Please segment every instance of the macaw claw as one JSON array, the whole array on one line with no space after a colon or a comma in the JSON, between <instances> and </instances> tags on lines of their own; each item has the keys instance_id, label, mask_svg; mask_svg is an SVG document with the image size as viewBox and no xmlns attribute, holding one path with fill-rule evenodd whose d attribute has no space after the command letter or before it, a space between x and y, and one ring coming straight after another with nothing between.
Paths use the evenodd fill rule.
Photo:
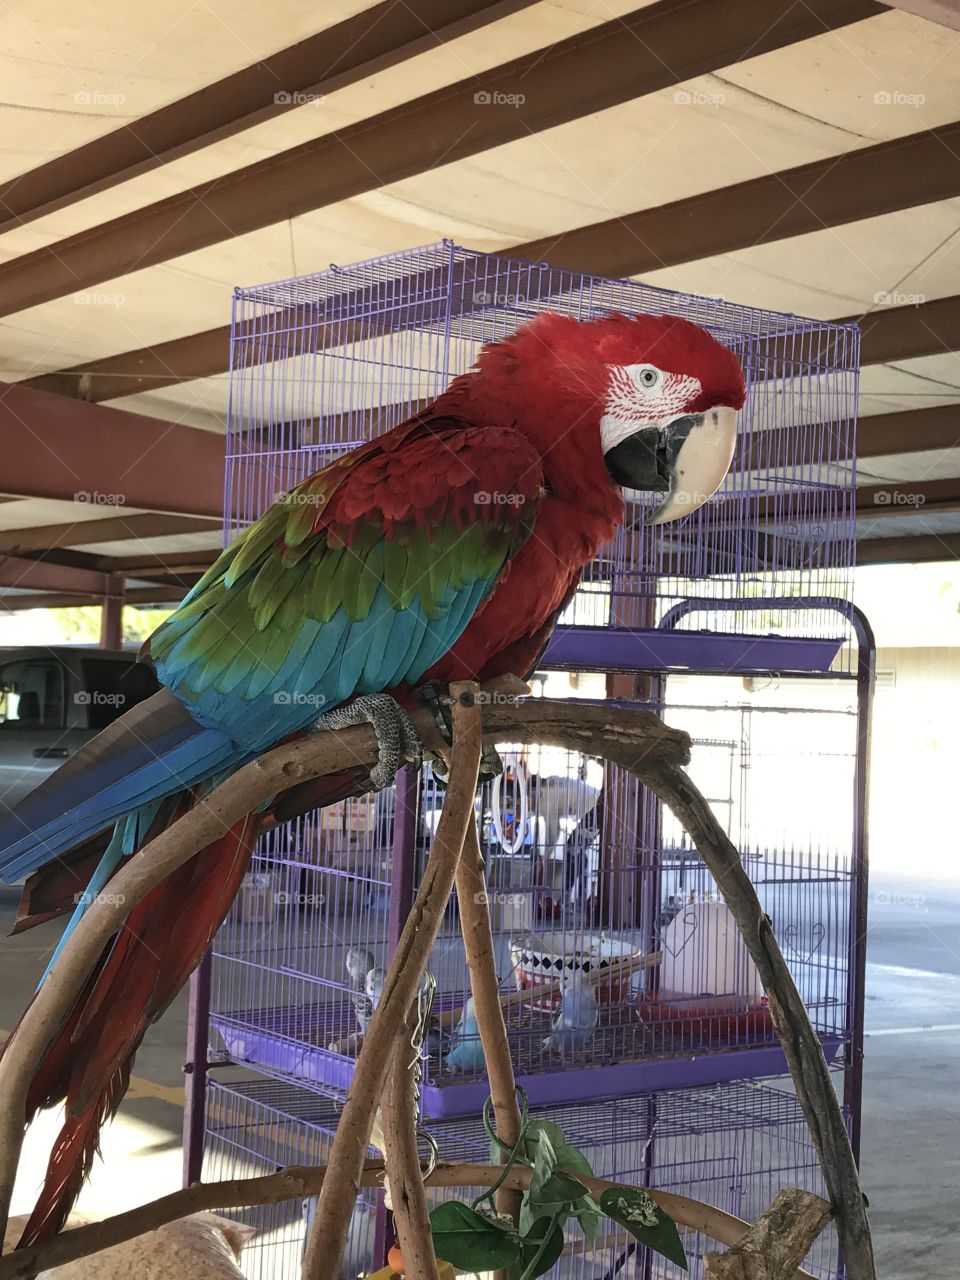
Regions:
<instances>
[{"instance_id":1,"label":"macaw claw","mask_svg":"<svg viewBox=\"0 0 960 1280\"><path fill-rule=\"evenodd\" d=\"M402 706L388 693L360 696L349 703L319 717L312 726L313 731L330 731L370 723L375 731L378 747L378 762L369 772L369 791L378 792L394 783L399 768L406 762L421 767L423 752L422 743L411 719Z\"/></svg>"}]
</instances>

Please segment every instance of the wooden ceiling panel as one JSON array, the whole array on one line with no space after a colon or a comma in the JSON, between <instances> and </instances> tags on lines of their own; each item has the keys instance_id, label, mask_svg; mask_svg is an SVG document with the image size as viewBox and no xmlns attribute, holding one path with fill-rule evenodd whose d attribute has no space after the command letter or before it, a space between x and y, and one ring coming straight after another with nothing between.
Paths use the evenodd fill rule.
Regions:
<instances>
[{"instance_id":1,"label":"wooden ceiling panel","mask_svg":"<svg viewBox=\"0 0 960 1280\"><path fill-rule=\"evenodd\" d=\"M162 5L146 0L125 0L122 11L109 12L99 0L38 0L30 4L5 7L0 70L7 127L0 131L0 179L11 178L33 166L91 140L276 51L279 31L289 44L365 8L368 0L326 0L322 8L306 0L235 0L197 5L191 0L167 0Z\"/></svg>"},{"instance_id":2,"label":"wooden ceiling panel","mask_svg":"<svg viewBox=\"0 0 960 1280\"><path fill-rule=\"evenodd\" d=\"M278 110L260 123L101 192L83 198L24 226L0 226L0 261L30 251L261 160L404 103L413 95L441 89L467 75L479 74L524 53L535 51L607 21L651 5L656 0L603 0L601 6L582 0L562 4L549 0L489 0L488 5L429 0L452 21L458 13L489 11L491 21L452 40L433 39L433 48L358 78L355 83L314 96L297 108ZM399 35L430 38L427 26L409 6L396 7L389 1L370 10L377 27L396 25ZM348 61L355 41L347 32ZM277 89L285 88L278 73ZM403 18L393 14L402 7Z\"/></svg>"},{"instance_id":3,"label":"wooden ceiling panel","mask_svg":"<svg viewBox=\"0 0 960 1280\"><path fill-rule=\"evenodd\" d=\"M745 58L783 47L879 11L873 0L809 0L799 8L789 0L665 0L623 20L612 20L583 37L576 36L405 104L401 109L383 113L205 184L1 264L0 297L6 315L138 269L180 258L233 237L327 206L367 191L519 141L521 154L530 136L636 100ZM621 123L614 119L595 127L590 147L600 152L605 137ZM691 107L671 96L674 117L687 119ZM493 103L482 101L491 91L504 100Z\"/></svg>"},{"instance_id":4,"label":"wooden ceiling panel","mask_svg":"<svg viewBox=\"0 0 960 1280\"><path fill-rule=\"evenodd\" d=\"M860 394L860 414L864 416L949 404L960 401L960 354L948 354L901 361L896 366L886 365L867 366L861 371Z\"/></svg>"},{"instance_id":5,"label":"wooden ceiling panel","mask_svg":"<svg viewBox=\"0 0 960 1280\"><path fill-rule=\"evenodd\" d=\"M952 199L898 211L648 273L642 279L665 288L721 295L743 304L773 308L824 319L960 293L960 199Z\"/></svg>"}]
</instances>

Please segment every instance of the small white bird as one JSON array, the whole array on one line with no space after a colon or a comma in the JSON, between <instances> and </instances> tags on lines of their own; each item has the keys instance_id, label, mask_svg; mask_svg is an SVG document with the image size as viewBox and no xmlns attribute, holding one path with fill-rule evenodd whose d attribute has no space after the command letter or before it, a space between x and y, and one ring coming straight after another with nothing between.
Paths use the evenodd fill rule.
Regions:
<instances>
[{"instance_id":1,"label":"small white bird","mask_svg":"<svg viewBox=\"0 0 960 1280\"><path fill-rule=\"evenodd\" d=\"M387 969L380 967L371 967L366 974L364 987L367 997L371 1000L373 1008L376 1008L382 995L387 976Z\"/></svg>"},{"instance_id":2,"label":"small white bird","mask_svg":"<svg viewBox=\"0 0 960 1280\"><path fill-rule=\"evenodd\" d=\"M554 1013L551 1032L543 1041L544 1050L563 1054L574 1053L583 1049L596 1027L599 1011L594 988L584 973L578 969L564 978L560 1004Z\"/></svg>"},{"instance_id":3,"label":"small white bird","mask_svg":"<svg viewBox=\"0 0 960 1280\"><path fill-rule=\"evenodd\" d=\"M348 951L345 958L345 968L353 986L357 990L363 990L366 974L375 967L375 958L371 952L365 949L355 947Z\"/></svg>"},{"instance_id":4,"label":"small white bird","mask_svg":"<svg viewBox=\"0 0 960 1280\"><path fill-rule=\"evenodd\" d=\"M365 1033L373 1014L375 1005L366 989L366 981L369 974L375 972L373 955L367 950L360 948L350 948L345 958L345 967L354 990L351 998L360 1032Z\"/></svg>"},{"instance_id":5,"label":"small white bird","mask_svg":"<svg viewBox=\"0 0 960 1280\"><path fill-rule=\"evenodd\" d=\"M454 1033L454 1043L445 1060L446 1066L452 1071L475 1072L485 1069L485 1060L473 1000L470 996L463 1007L460 1018Z\"/></svg>"}]
</instances>

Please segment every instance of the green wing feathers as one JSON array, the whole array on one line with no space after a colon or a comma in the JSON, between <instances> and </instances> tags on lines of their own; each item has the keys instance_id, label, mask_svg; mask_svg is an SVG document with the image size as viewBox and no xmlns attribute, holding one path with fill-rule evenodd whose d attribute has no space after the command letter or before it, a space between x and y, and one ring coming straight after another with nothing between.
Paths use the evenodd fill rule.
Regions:
<instances>
[{"instance_id":1,"label":"green wing feathers","mask_svg":"<svg viewBox=\"0 0 960 1280\"><path fill-rule=\"evenodd\" d=\"M178 609L153 636L148 648L162 678L189 701L207 690L254 699L266 689L272 677L296 663L335 659L346 627L352 643L383 646L392 617L414 611L443 636L468 606L461 629L509 560L529 534L539 506L543 470L529 443L510 429L474 427L457 420L416 421L355 450L298 484L227 548ZM490 501L490 494L509 493L508 501Z\"/></svg>"}]
</instances>

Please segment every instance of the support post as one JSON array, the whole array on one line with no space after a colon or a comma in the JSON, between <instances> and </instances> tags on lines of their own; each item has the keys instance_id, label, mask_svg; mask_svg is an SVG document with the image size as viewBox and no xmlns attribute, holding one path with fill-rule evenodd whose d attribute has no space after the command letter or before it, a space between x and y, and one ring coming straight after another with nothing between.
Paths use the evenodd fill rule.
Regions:
<instances>
[{"instance_id":1,"label":"support post","mask_svg":"<svg viewBox=\"0 0 960 1280\"><path fill-rule=\"evenodd\" d=\"M185 1103L183 1129L183 1187L189 1187L201 1179L204 1147L206 1089L208 1066L209 1022L212 954L209 950L190 979L187 1037L187 1056L184 1064L185 1086Z\"/></svg>"},{"instance_id":2,"label":"support post","mask_svg":"<svg viewBox=\"0 0 960 1280\"><path fill-rule=\"evenodd\" d=\"M851 1148L859 1168L861 1141L865 997L867 950L869 867L868 825L869 797L869 764L875 672L876 648L874 635L864 614L854 608L850 619L857 638L857 730L854 827L853 890L850 917L850 970L848 978L847 1013L850 1033L844 1077L844 1104L848 1118Z\"/></svg>"},{"instance_id":3,"label":"support post","mask_svg":"<svg viewBox=\"0 0 960 1280\"><path fill-rule=\"evenodd\" d=\"M108 593L104 598L101 610L101 622L99 644L100 649L118 650L123 646L124 579L116 575L110 575L108 579Z\"/></svg>"}]
</instances>

